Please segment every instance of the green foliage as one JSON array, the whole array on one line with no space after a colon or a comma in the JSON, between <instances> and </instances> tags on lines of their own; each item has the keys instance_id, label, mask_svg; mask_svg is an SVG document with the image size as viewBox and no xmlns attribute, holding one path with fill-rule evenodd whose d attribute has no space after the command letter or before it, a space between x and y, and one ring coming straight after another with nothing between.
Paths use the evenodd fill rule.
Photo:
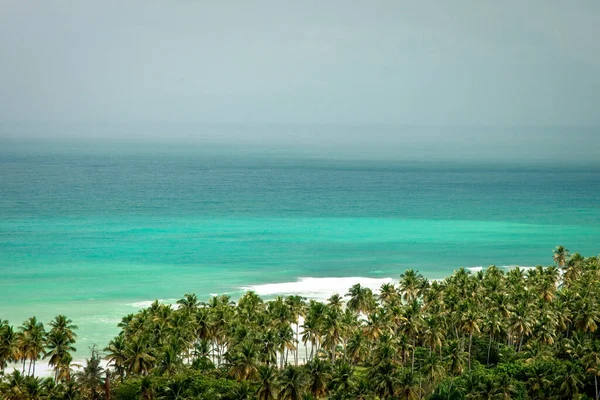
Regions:
<instances>
[{"instance_id":1,"label":"green foliage","mask_svg":"<svg viewBox=\"0 0 600 400\"><path fill-rule=\"evenodd\" d=\"M66 316L58 316L46 327L33 316L17 329L0 318L0 369L15 362L18 371L4 374L0 380L0 398L14 400L45 398L70 400L197 399L215 400L400 399L555 399L598 398L600 372L600 260L596 257L585 258L560 246L553 253L554 267L504 270L493 266L474 274L463 268L444 280L431 282L412 269L401 274L398 284L386 283L378 294L358 284L350 288L346 296L334 295L324 303L293 296L265 300L249 291L235 303L227 296L216 296L202 304L194 294L186 294L175 307L155 302L148 308L124 317L118 325L122 332L109 342L101 355L95 348L83 367L75 374L70 373L77 328ZM34 377L35 365L43 357L55 368L54 380ZM110 375L102 368L101 357L109 363Z\"/></svg>"}]
</instances>

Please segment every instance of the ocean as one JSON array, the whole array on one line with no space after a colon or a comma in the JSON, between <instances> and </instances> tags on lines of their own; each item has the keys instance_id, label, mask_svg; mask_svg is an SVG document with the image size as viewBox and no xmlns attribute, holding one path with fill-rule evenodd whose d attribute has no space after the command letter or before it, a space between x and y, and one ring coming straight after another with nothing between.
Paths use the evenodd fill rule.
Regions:
<instances>
[{"instance_id":1,"label":"ocean","mask_svg":"<svg viewBox=\"0 0 600 400\"><path fill-rule=\"evenodd\" d=\"M204 300L217 293L237 297L249 288L267 297L291 293L322 299L359 281L375 289L384 281L396 280L406 268L415 268L428 278L441 278L461 267L551 265L553 248L559 244L588 256L600 253L600 168L552 165L479 164L342 160L294 157L179 148L174 150L84 146L30 150L26 145L0 149L0 317L17 326L33 314L46 323L59 313L68 315L79 326L78 357L86 356L94 343L102 348L116 332L120 318L147 305L156 298L169 303L192 291Z\"/></svg>"}]
</instances>

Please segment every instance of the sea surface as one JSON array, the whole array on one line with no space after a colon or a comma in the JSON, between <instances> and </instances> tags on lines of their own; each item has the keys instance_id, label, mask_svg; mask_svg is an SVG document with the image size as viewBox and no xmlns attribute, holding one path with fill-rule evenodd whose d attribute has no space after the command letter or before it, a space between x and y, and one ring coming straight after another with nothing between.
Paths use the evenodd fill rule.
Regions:
<instances>
[{"instance_id":1,"label":"sea surface","mask_svg":"<svg viewBox=\"0 0 600 400\"><path fill-rule=\"evenodd\" d=\"M235 298L249 288L268 297L291 292L321 299L358 281L375 288L387 280L395 280L407 268L415 268L429 278L443 278L459 267L551 265L553 248L559 244L588 256L600 253L600 170L596 168L499 164L415 163L360 161L282 157L204 149L119 148L86 146L31 149L27 146L8 146L0 151L0 317L17 325L33 314L47 322L59 312L68 315L79 326L78 357L86 354L93 343L102 348L118 330L116 326L121 317L148 305L154 298L170 303L190 291L205 299L216 293L226 293Z\"/></svg>"}]
</instances>

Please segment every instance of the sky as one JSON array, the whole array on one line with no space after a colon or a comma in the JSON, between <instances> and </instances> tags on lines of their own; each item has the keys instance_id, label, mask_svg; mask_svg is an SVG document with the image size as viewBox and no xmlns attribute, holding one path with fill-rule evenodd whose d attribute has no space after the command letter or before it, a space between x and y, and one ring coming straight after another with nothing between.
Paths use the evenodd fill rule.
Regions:
<instances>
[{"instance_id":1,"label":"sky","mask_svg":"<svg viewBox=\"0 0 600 400\"><path fill-rule=\"evenodd\" d=\"M167 131L189 136L212 135L188 127L225 125L230 126L375 126L480 127L488 133L498 127L575 127L584 131L555 129L549 134L531 133L518 146L551 140L553 147L575 134L578 142L598 144L600 117L600 1L596 0L455 0L451 1L305 0L118 0L89 1L67 0L0 0L0 135L33 130L51 136L68 131L80 136L100 136L137 127L136 135L161 136ZM419 135L386 128L372 136L383 146ZM231 133L223 140L264 140L265 134L250 128L242 134ZM305 142L316 134L297 129L280 140ZM348 135L348 129L329 130L330 143ZM420 145L437 142L440 136L428 133ZM487 147L493 147L496 134L485 134ZM447 134L463 141L457 128Z\"/></svg>"}]
</instances>

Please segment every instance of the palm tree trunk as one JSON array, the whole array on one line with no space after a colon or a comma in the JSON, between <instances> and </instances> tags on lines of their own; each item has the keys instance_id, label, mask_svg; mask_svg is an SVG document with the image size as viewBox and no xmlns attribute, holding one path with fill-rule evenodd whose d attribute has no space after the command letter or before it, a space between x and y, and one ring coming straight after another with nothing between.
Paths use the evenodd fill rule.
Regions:
<instances>
[{"instance_id":1,"label":"palm tree trunk","mask_svg":"<svg viewBox=\"0 0 600 400\"><path fill-rule=\"evenodd\" d=\"M469 348L468 350L469 354L468 363L469 367L469 371L471 371L471 356L472 338L473 334L471 333L470 332L469 339Z\"/></svg>"},{"instance_id":2,"label":"palm tree trunk","mask_svg":"<svg viewBox=\"0 0 600 400\"><path fill-rule=\"evenodd\" d=\"M299 320L297 320L296 323L296 342L295 361L295 366L298 366L299 354L298 356L299 350Z\"/></svg>"},{"instance_id":3,"label":"palm tree trunk","mask_svg":"<svg viewBox=\"0 0 600 400\"><path fill-rule=\"evenodd\" d=\"M519 343L518 352L522 351L521 350L524 337L524 331L521 335L520 341Z\"/></svg>"},{"instance_id":4,"label":"palm tree trunk","mask_svg":"<svg viewBox=\"0 0 600 400\"><path fill-rule=\"evenodd\" d=\"M598 390L597 375L594 376L595 384L595 399L598 400Z\"/></svg>"},{"instance_id":5,"label":"palm tree trunk","mask_svg":"<svg viewBox=\"0 0 600 400\"><path fill-rule=\"evenodd\" d=\"M334 363L335 361L335 344L332 344L331 349L331 359L332 361L330 362Z\"/></svg>"},{"instance_id":6,"label":"palm tree trunk","mask_svg":"<svg viewBox=\"0 0 600 400\"><path fill-rule=\"evenodd\" d=\"M286 349L285 354L285 363L287 366L288 361L289 349Z\"/></svg>"},{"instance_id":7,"label":"palm tree trunk","mask_svg":"<svg viewBox=\"0 0 600 400\"><path fill-rule=\"evenodd\" d=\"M413 339L412 354L411 371L411 373L414 373L415 354L416 340L416 338Z\"/></svg>"},{"instance_id":8,"label":"palm tree trunk","mask_svg":"<svg viewBox=\"0 0 600 400\"><path fill-rule=\"evenodd\" d=\"M493 337L493 336L490 332L490 338L488 347L487 358L487 366L489 366L489 362L490 356L491 348Z\"/></svg>"},{"instance_id":9,"label":"palm tree trunk","mask_svg":"<svg viewBox=\"0 0 600 400\"><path fill-rule=\"evenodd\" d=\"M305 352L305 362L308 358L308 347L306 342L304 342Z\"/></svg>"}]
</instances>

